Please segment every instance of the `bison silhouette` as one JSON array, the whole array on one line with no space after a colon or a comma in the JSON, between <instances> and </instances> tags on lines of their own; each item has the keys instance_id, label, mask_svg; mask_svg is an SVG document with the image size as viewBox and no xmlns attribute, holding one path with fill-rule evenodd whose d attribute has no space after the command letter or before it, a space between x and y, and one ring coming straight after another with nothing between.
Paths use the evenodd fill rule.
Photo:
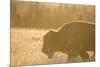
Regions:
<instances>
[{"instance_id":1,"label":"bison silhouette","mask_svg":"<svg viewBox=\"0 0 100 67\"><path fill-rule=\"evenodd\" d=\"M52 58L52 57L54 53L54 52L58 51L68 54L69 58L69 60L71 56L76 55L80 55L80 56L85 62L88 58L89 60L89 55L85 52L90 51L94 51L95 53L95 25L94 23L82 22L70 22L72 23L65 24L58 29L60 30L56 31L52 31L51 29L48 33L45 34L47 35L44 35L43 40L43 45L42 52L43 52L48 55L48 58Z\"/></svg>"}]
</instances>

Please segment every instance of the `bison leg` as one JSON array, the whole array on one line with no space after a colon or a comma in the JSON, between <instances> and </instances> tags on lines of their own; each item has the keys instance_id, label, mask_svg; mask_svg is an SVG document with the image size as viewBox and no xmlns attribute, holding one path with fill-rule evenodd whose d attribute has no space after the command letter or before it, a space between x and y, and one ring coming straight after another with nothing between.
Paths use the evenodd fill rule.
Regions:
<instances>
[{"instance_id":1,"label":"bison leg","mask_svg":"<svg viewBox=\"0 0 100 67\"><path fill-rule=\"evenodd\" d=\"M83 61L89 61L89 55L85 52L87 51L84 51L80 52L80 55Z\"/></svg>"},{"instance_id":2,"label":"bison leg","mask_svg":"<svg viewBox=\"0 0 100 67\"><path fill-rule=\"evenodd\" d=\"M48 55L48 57L50 60L53 56L53 53L51 51Z\"/></svg>"},{"instance_id":3,"label":"bison leg","mask_svg":"<svg viewBox=\"0 0 100 67\"><path fill-rule=\"evenodd\" d=\"M52 58L55 51L52 49L48 49L48 58L51 59Z\"/></svg>"},{"instance_id":4,"label":"bison leg","mask_svg":"<svg viewBox=\"0 0 100 67\"><path fill-rule=\"evenodd\" d=\"M73 62L78 61L75 59L79 56L78 52L72 51L73 52L69 51L71 52L67 53L68 54L68 58L67 61L69 62Z\"/></svg>"}]
</instances>

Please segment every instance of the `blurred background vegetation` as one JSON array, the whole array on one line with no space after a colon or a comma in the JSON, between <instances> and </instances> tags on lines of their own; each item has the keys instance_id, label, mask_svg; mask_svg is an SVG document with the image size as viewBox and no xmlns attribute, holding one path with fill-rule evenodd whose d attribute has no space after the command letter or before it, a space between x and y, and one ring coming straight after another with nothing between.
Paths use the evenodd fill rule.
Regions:
<instances>
[{"instance_id":1,"label":"blurred background vegetation","mask_svg":"<svg viewBox=\"0 0 100 67\"><path fill-rule=\"evenodd\" d=\"M86 5L72 4L52 3L35 2L27 1L28 2L24 1L19 1L11 0L11 27L14 28L12 27L19 28L57 28L61 26L62 24L72 21L88 21L94 23L95 21L95 6L93 5Z\"/></svg>"}]
</instances>

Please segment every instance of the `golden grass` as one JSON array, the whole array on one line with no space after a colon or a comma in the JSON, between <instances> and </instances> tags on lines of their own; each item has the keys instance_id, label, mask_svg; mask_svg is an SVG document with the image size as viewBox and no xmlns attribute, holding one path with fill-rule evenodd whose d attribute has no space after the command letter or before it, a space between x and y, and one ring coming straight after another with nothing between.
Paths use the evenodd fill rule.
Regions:
<instances>
[{"instance_id":1,"label":"golden grass","mask_svg":"<svg viewBox=\"0 0 100 67\"><path fill-rule=\"evenodd\" d=\"M44 30L40 29L42 30L32 29L25 29L15 28L11 28L11 64L12 66L21 65L32 65L36 64L34 65L39 64L46 64L50 63L48 64L55 63L64 63L69 61L67 61L68 55L65 54L60 52L55 52L52 59L48 59L48 56L43 53L42 53L41 49L42 51L43 41L43 37L46 33L47 31L48 33L48 30ZM79 58L75 58L71 61L82 61L81 58L77 57Z\"/></svg>"}]
</instances>

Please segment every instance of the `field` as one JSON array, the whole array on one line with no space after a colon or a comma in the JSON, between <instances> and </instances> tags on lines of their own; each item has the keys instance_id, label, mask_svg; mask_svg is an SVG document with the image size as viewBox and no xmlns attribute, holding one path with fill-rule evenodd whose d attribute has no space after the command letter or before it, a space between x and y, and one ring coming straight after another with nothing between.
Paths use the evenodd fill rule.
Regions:
<instances>
[{"instance_id":1,"label":"field","mask_svg":"<svg viewBox=\"0 0 100 67\"><path fill-rule=\"evenodd\" d=\"M32 65L36 64L34 65L39 64L46 64L50 63L48 64L55 63L60 63L69 62L68 60L67 62L68 55L60 52L55 52L52 59L48 59L48 56L41 51L43 46L43 36L50 30L38 29L33 29L17 28L11 28L11 65ZM72 60L74 61L82 61L80 57L77 57Z\"/></svg>"}]
</instances>

